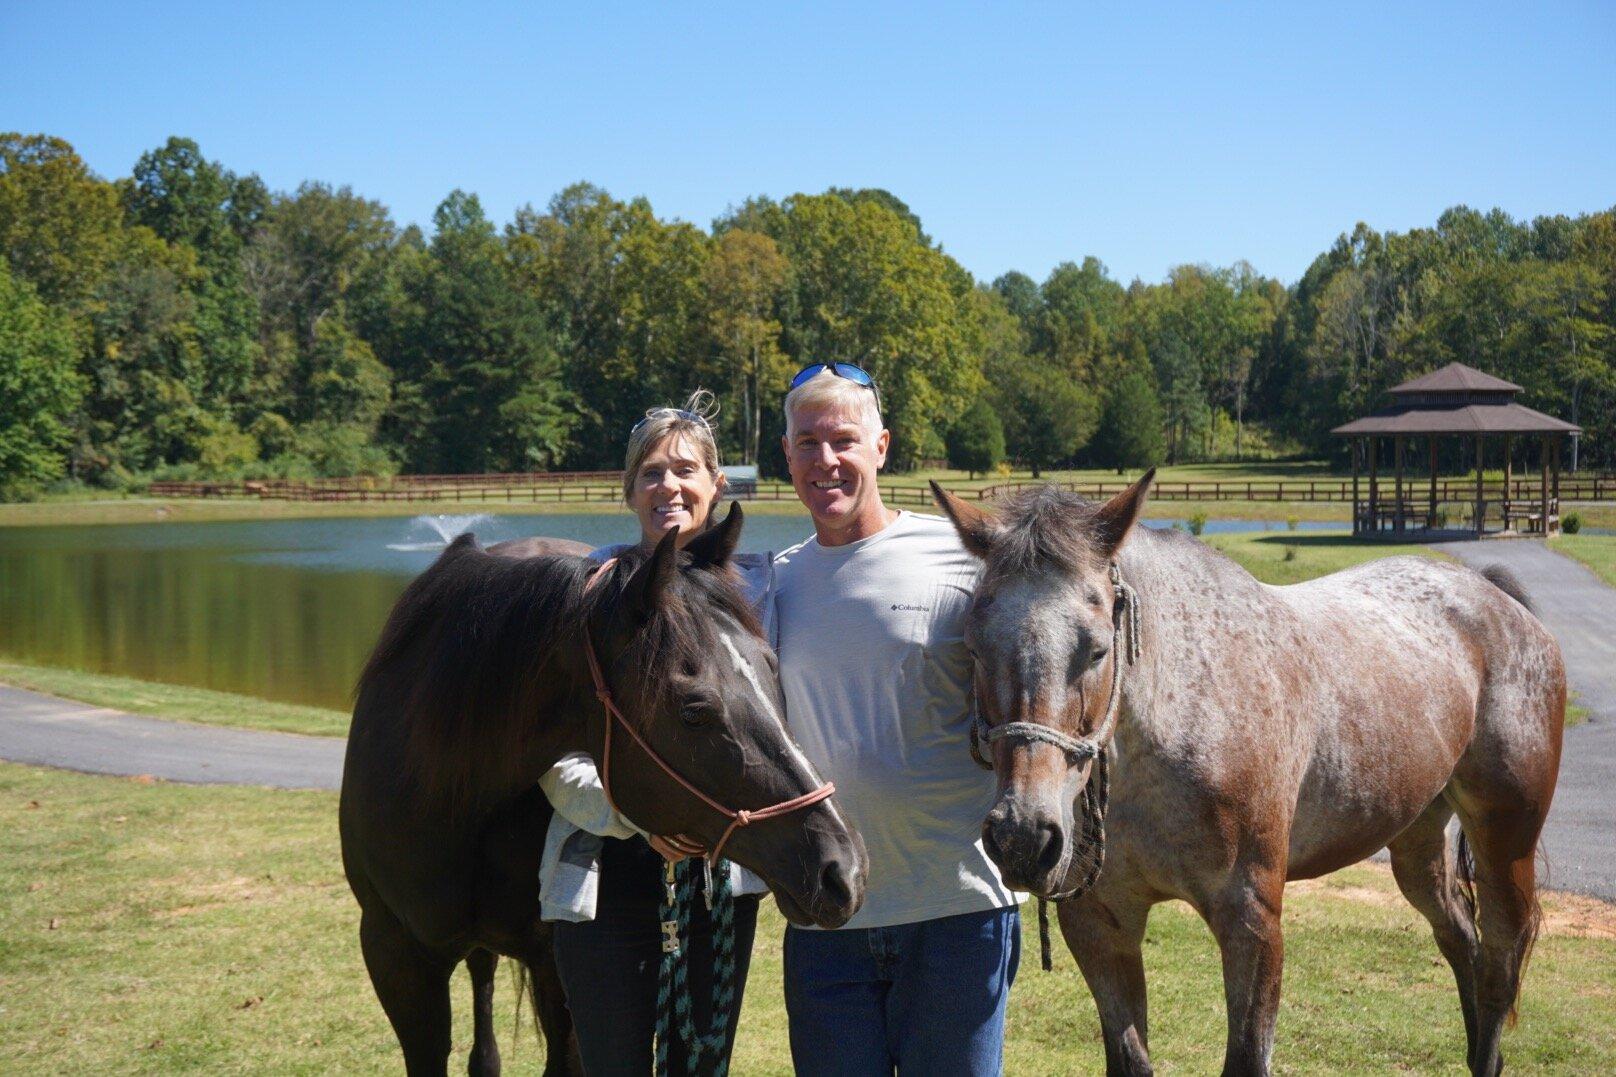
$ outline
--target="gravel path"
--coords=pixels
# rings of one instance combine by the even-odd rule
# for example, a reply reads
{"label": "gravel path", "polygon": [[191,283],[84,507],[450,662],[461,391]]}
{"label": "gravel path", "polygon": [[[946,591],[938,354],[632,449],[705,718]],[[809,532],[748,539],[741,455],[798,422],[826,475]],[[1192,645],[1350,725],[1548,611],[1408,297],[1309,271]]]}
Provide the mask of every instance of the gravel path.
{"label": "gravel path", "polygon": [[143,717],[78,703],[0,684],[0,759],[108,775],[146,775],[186,783],[259,785],[283,788],[338,789],[346,741],[340,738],[254,731]]}

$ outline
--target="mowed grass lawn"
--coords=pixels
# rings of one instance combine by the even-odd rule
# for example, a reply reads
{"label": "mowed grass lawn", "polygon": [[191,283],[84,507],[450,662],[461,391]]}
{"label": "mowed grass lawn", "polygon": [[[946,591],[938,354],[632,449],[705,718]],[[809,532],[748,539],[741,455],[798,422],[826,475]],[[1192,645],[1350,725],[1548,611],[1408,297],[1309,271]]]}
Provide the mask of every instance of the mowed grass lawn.
{"label": "mowed grass lawn", "polygon": [[[0,1073],[356,1073],[400,1071],[396,1045],[365,977],[356,939],[357,909],[340,875],[333,794],[154,784],[0,764],[0,863]],[[1455,991],[1423,922],[1401,901],[1384,869],[1363,866],[1289,890],[1285,913],[1287,966],[1275,1061],[1279,1072],[1461,1072],[1464,1043]],[[1505,1038],[1509,1062],[1529,1071],[1591,1073],[1616,1071],[1616,911],[1597,902],[1549,895],[1550,925],[1529,972],[1519,1026]],[[1164,1071],[1208,1072],[1220,1064],[1224,1022],[1217,954],[1200,920],[1177,904],[1159,907],[1146,938],[1153,1053]],[[1055,975],[1038,971],[1035,919],[1028,905],[1021,973],[1011,998],[1007,1071],[1015,1075],[1097,1072],[1104,1068],[1093,1006],[1069,956],[1058,949]],[[768,906],[760,930],[734,1068],[742,1075],[790,1072],[780,980],[781,918]],[[511,1073],[537,1073],[543,1050],[530,1026],[517,1031],[514,991],[502,976],[497,995],[498,1026]],[[461,972],[455,986],[455,1071],[463,1071],[469,1036],[469,984]]]}
{"label": "mowed grass lawn", "polygon": [[1588,566],[1608,584],[1616,587],[1616,535],[1597,535],[1580,533],[1573,535],[1561,535],[1550,540],[1550,548],[1574,558]]}

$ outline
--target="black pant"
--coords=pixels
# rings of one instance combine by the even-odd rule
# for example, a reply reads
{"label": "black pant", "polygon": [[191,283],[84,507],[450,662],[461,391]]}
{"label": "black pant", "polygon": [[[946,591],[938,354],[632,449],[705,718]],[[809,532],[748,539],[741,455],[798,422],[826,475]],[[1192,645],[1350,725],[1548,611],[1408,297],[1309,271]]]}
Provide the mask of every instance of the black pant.
{"label": "black pant", "polygon": [[[663,950],[659,918],[664,861],[642,838],[604,840],[596,919],[585,922],[556,922],[554,934],[555,957],[578,1038],[585,1071],[592,1077],[642,1077],[653,1069],[659,969]],[[697,899],[691,912],[688,938],[688,979],[698,1034],[712,1028],[713,926],[705,901]],[[755,933],[758,897],[748,896],[734,899],[735,995],[727,1026],[726,1059],[733,1047]],[[676,1030],[669,1044],[670,1072],[686,1073],[686,1053]]]}

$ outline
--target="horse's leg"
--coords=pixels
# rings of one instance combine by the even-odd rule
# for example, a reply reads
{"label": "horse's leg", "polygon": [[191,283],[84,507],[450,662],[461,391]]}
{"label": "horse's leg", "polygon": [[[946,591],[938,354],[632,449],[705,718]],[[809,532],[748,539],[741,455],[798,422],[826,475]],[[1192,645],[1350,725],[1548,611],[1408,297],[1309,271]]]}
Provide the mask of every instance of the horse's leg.
{"label": "horse's leg", "polygon": [[1430,923],[1439,949],[1453,970],[1458,988],[1467,1039],[1467,1061],[1474,1062],[1477,1035],[1475,969],[1478,943],[1470,898],[1461,890],[1456,860],[1445,831],[1454,811],[1444,797],[1437,798],[1424,813],[1389,845],[1391,867],[1402,894]]}
{"label": "horse's leg", "polygon": [[466,961],[473,988],[473,1015],[474,1037],[467,1071],[473,1077],[497,1077],[501,1070],[501,1061],[494,1028],[493,1000],[495,983],[494,978],[499,956],[490,950],[478,948],[468,954]]}
{"label": "horse's leg", "polygon": [[1093,995],[1100,1016],[1108,1074],[1152,1074],[1148,1050],[1147,996],[1141,949],[1150,903],[1143,900],[1133,903],[1103,902],[1091,892],[1056,906],[1063,935]]}
{"label": "horse's leg", "polygon": [[1460,815],[1474,854],[1480,925],[1479,949],[1476,970],[1477,1042],[1471,1062],[1472,1073],[1492,1077],[1502,1070],[1501,1039],[1505,1025],[1513,1020],[1522,969],[1541,925],[1535,878],[1535,853],[1542,817],[1536,810],[1471,812],[1462,806]]}
{"label": "horse's leg", "polygon": [[1238,867],[1225,886],[1206,903],[1203,912],[1221,951],[1228,1022],[1224,1074],[1266,1074],[1269,1068],[1280,997],[1283,959],[1283,941],[1280,923],[1284,883],[1284,869]]}
{"label": "horse's leg", "polygon": [[363,956],[375,990],[403,1050],[408,1075],[445,1075],[450,1047],[451,1012],[449,980],[454,965],[425,948],[386,910],[372,907],[363,911],[360,932]]}

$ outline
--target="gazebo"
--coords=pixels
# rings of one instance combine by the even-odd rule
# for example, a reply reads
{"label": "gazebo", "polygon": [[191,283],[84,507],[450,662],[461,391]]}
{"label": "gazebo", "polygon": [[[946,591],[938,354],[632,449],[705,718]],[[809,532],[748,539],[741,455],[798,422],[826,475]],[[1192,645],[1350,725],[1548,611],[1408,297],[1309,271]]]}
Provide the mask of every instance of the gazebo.
{"label": "gazebo", "polygon": [[[1565,437],[1580,435],[1581,428],[1521,405],[1513,400],[1522,387],[1456,362],[1390,389],[1393,404],[1333,429],[1333,435],[1353,438],[1353,534],[1364,536],[1405,536],[1412,532],[1446,532],[1438,505],[1446,501],[1470,506],[1473,535],[1533,533],[1547,535],[1559,532],[1559,456]],[[1474,438],[1475,476],[1473,485],[1467,480],[1438,480],[1437,438],[1447,436]],[[1541,438],[1537,489],[1512,477],[1513,443],[1516,436]],[[1412,481],[1405,482],[1405,440],[1422,437],[1428,450],[1429,486],[1422,499]],[[1486,439],[1503,437],[1503,484],[1488,487],[1483,480]],[[1378,465],[1380,438],[1391,438],[1394,479],[1391,499],[1385,497]],[[1360,499],[1360,470],[1367,459],[1367,499]],[[1488,532],[1489,511],[1495,509],[1497,528]]]}

